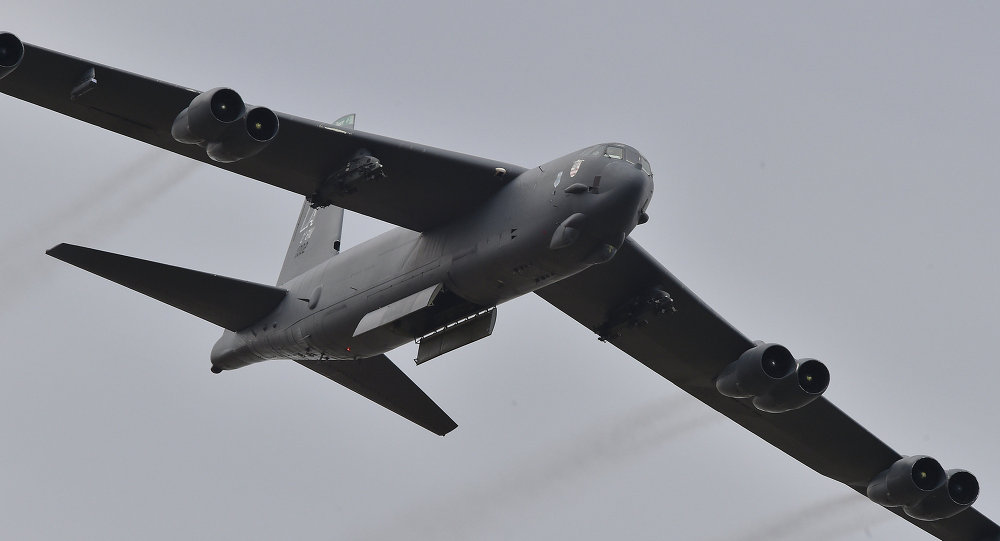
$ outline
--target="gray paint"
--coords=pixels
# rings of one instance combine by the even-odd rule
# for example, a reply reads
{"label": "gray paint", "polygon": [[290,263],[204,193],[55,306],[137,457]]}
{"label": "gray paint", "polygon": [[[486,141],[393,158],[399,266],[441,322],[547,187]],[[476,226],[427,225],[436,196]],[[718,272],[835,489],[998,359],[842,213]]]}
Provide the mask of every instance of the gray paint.
{"label": "gray paint", "polygon": [[[465,216],[454,223],[420,233],[402,229],[393,230],[328,260],[281,285],[290,292],[278,307],[255,324],[237,333],[227,332],[213,350],[212,363],[216,369],[233,369],[266,359],[362,359],[384,353],[450,323],[538,289],[587,268],[618,247],[635,225],[652,192],[652,178],[626,161],[603,156],[603,145],[582,150],[519,175],[482,206],[468,209]],[[385,325],[419,308],[408,309],[381,323],[361,326],[366,319],[379,318],[388,307],[441,284],[458,299],[459,307],[439,301],[421,311],[421,320],[407,325]],[[569,178],[571,170],[579,178],[603,178],[600,192],[569,193],[552,187],[554,178],[561,170]],[[552,234],[561,234],[556,226],[574,216],[578,234],[575,241],[558,249],[551,248]],[[305,302],[318,287],[324,292],[315,308],[308,307]],[[432,192],[434,175],[430,175],[426,190]]]}
{"label": "gray paint", "polygon": [[314,208],[307,199],[303,204],[291,238],[277,282],[280,285],[337,255],[340,251],[344,212],[342,208],[330,206],[321,209]]}
{"label": "gray paint", "polygon": [[[653,187],[650,164],[634,149],[617,143],[592,146],[532,169],[498,166],[490,172],[487,160],[339,128],[246,105],[233,90],[220,88],[198,93],[30,45],[12,45],[25,56],[4,61],[17,69],[0,80],[1,92],[188,156],[177,144],[205,146],[210,165],[240,163],[237,172],[307,196],[279,280],[283,290],[64,244],[47,253],[228,328],[211,351],[213,374],[270,359],[292,359],[442,436],[457,425],[383,354],[387,351],[531,291],[700,400],[825,476],[841,481],[942,540],[1000,539],[1000,527],[977,511],[967,509],[979,496],[979,482],[966,470],[944,470],[936,460],[905,458],[820,396],[828,388],[829,370],[817,359],[795,361],[785,348],[755,344],[718,315],[627,236],[637,224],[647,222]],[[406,236],[389,234],[372,240],[367,251],[322,259],[330,242],[309,246],[319,208],[336,203],[420,232]],[[302,174],[329,157],[306,150],[325,146],[331,154],[352,156],[336,168],[314,170],[314,179]],[[339,236],[343,213],[337,209],[323,214],[321,235]],[[355,259],[367,272],[345,276],[330,272],[328,263]],[[65,97],[66,81],[86,65],[85,80]],[[404,208],[391,203],[395,191],[416,196]],[[173,141],[163,138],[166,118],[181,106],[169,131]],[[775,350],[785,357],[787,369],[771,366]],[[292,183],[275,174],[283,169],[300,178]],[[564,175],[578,182],[559,190]]]}
{"label": "gray paint", "polygon": [[[751,337],[784,340],[797,354],[818,356],[833,368],[833,400],[901,450],[926,451],[995,479],[996,437],[973,442],[967,437],[988,415],[998,364],[991,361],[997,302],[994,274],[996,103],[994,9],[987,6],[842,5],[624,6],[644,16],[614,18],[601,6],[585,6],[573,17],[547,6],[300,7],[286,18],[267,8],[97,3],[80,6],[38,3],[11,5],[4,26],[40,43],[200,88],[227,83],[253,99],[315,118],[332,118],[355,108],[367,130],[529,164],[592,141],[621,137],[634,143],[652,159],[660,181],[648,225],[635,233],[678,276]],[[5,491],[4,530],[25,538],[98,538],[315,535],[505,538],[660,536],[665,529],[696,539],[798,538],[787,530],[812,517],[817,539],[856,539],[908,539],[914,529],[781,455],[737,426],[716,419],[653,373],[594,341],[590,333],[537,301],[508,303],[492,338],[417,369],[400,363],[446,406],[461,409],[463,429],[442,440],[379,410],[366,417],[357,399],[298,367],[262,364],[225,380],[205,372],[204,352],[217,333],[203,322],[43,257],[40,252],[62,239],[270,283],[302,200],[204,167],[124,221],[109,220],[117,204],[83,199],[107,176],[147,156],[145,147],[15,102],[3,104],[3,119],[19,133],[0,132],[5,154],[4,271],[22,277],[4,290],[3,430],[11,491]],[[643,77],[627,86],[612,76],[569,87],[577,62],[627,47],[614,70]],[[349,216],[345,242],[352,245],[377,233],[377,226]],[[167,158],[133,179],[139,186],[184,163]],[[246,29],[270,26],[276,39],[247,44]],[[311,44],[290,63],[275,42]],[[979,508],[997,514],[996,494],[986,484]],[[364,63],[344,47],[344,41],[367,44]],[[749,483],[706,484],[702,472]],[[711,497],[717,506],[684,506],[690,496]],[[810,512],[831,501],[837,503],[829,518]],[[69,300],[94,309],[53,310]],[[909,390],[888,400],[889,381]],[[372,41],[370,19],[380,23],[378,43]],[[331,39],[332,20],[358,22],[340,27]],[[44,330],[62,328],[58,341]]]}

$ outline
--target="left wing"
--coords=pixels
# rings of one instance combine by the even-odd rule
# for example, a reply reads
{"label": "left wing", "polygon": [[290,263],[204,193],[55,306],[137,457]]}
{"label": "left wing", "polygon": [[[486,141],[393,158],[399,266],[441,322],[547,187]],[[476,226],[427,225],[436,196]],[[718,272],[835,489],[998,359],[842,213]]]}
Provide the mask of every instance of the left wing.
{"label": "left wing", "polygon": [[[900,459],[900,455],[824,398],[820,397],[800,408],[780,413],[765,413],[755,407],[750,398],[729,398],[716,389],[716,379],[722,371],[756,345],[718,315],[629,237],[611,262],[598,265],[537,291],[539,296],[687,392],[819,473],[839,481],[864,494],[872,481]],[[967,509],[949,518],[931,521],[913,519],[896,506],[887,508],[942,540],[975,541],[1000,539],[1000,526],[973,509]],[[672,300],[672,311],[629,324],[621,316],[652,290],[665,291]]]}
{"label": "left wing", "polygon": [[[257,153],[226,164],[209,158],[203,145],[179,143],[170,133],[175,120],[201,92],[23,43],[23,55],[18,65],[9,70],[0,69],[0,92],[214,166],[310,197],[320,195],[322,201],[417,231],[426,231],[470,212],[525,169],[523,167],[356,131],[346,124],[328,124],[277,112],[277,134]],[[10,53],[15,36],[0,32],[1,49]]]}

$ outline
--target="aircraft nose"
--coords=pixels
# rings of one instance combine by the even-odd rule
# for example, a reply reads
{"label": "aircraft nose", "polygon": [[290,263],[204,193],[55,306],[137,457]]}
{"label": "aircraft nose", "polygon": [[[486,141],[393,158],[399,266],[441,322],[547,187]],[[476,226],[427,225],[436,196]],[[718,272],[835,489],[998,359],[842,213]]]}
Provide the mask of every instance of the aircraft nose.
{"label": "aircraft nose", "polygon": [[652,179],[640,168],[633,167],[626,162],[613,162],[604,169],[598,189],[591,191],[591,211],[583,211],[592,217],[588,228],[591,235],[616,248],[632,230],[643,221],[645,207],[649,202],[652,191]]}
{"label": "aircraft nose", "polygon": [[614,212],[624,215],[637,216],[650,199],[652,191],[652,179],[642,169],[630,167],[626,168],[617,167],[609,176],[609,181],[602,184],[601,189],[613,202]]}

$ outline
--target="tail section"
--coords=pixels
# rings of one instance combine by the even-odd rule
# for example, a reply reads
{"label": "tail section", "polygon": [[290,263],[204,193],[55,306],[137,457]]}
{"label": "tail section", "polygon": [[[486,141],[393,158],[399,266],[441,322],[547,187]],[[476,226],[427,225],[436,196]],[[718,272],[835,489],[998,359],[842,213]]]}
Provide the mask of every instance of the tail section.
{"label": "tail section", "polygon": [[339,253],[344,211],[342,208],[332,206],[313,208],[307,199],[303,204],[277,283],[280,285],[318,265]]}
{"label": "tail section", "polygon": [[46,251],[49,255],[149,296],[232,331],[239,331],[260,320],[278,306],[287,293],[284,289],[225,277],[64,243]]}
{"label": "tail section", "polygon": [[438,435],[442,436],[456,428],[457,424],[384,354],[359,360],[336,361],[295,360],[300,364],[338,383]]}

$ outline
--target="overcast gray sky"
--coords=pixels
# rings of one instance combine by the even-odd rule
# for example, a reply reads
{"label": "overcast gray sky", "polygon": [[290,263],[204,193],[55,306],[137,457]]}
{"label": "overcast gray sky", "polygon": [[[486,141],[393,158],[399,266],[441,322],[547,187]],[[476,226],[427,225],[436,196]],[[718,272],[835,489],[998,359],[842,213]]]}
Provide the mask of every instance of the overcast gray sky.
{"label": "overcast gray sky", "polygon": [[[1000,121],[997,24],[1000,7],[993,3],[841,2],[830,8],[795,2],[714,3],[530,2],[383,4],[95,1],[78,3],[38,0],[5,6],[3,26],[28,42],[195,88],[233,86],[250,102],[328,122],[354,111],[362,130],[530,166],[594,143],[618,139],[636,146],[653,164],[657,186],[649,220],[633,236],[747,336],[785,343],[795,355],[824,359],[833,374],[827,397],[903,454],[934,454],[945,466],[970,468],[983,484],[979,510],[1000,520],[1000,440],[995,405],[1000,294],[997,284]],[[442,439],[293,364],[273,361],[214,377],[207,354],[220,329],[41,254],[64,240],[260,282],[274,282],[300,205],[298,196],[163,152],[0,95],[0,152],[4,182],[0,311],[4,371],[0,381],[0,531],[9,539],[664,539],[926,539],[926,535],[834,482],[823,478],[704,406],[532,295],[501,306],[494,336],[415,368],[412,345],[389,355],[460,424]],[[350,216],[344,245],[354,245],[386,227]]]}

